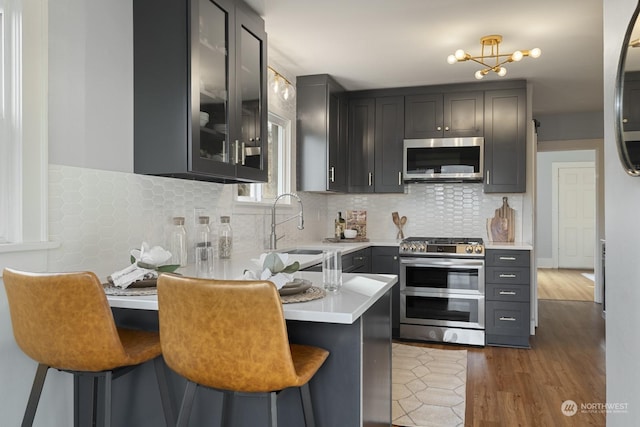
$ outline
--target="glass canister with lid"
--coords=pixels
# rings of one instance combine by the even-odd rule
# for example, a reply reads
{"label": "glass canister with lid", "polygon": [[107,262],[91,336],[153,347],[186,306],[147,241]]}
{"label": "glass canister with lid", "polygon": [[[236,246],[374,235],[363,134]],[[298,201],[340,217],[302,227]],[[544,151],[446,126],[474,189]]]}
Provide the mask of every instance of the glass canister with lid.
{"label": "glass canister with lid", "polygon": [[218,233],[218,254],[220,259],[228,259],[231,257],[233,236],[232,238],[232,231],[230,223],[230,216],[220,216],[220,223]]}

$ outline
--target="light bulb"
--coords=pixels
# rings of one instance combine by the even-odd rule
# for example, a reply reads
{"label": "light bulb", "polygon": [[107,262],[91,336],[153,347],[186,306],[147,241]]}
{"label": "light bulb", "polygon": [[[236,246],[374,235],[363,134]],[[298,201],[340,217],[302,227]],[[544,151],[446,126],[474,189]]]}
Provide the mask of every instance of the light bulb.
{"label": "light bulb", "polygon": [[274,93],[278,94],[280,91],[280,80],[279,76],[276,75],[273,82],[273,89]]}
{"label": "light bulb", "polygon": [[447,58],[447,62],[450,64],[454,64],[454,63],[458,62],[457,58],[453,55],[449,55]]}
{"label": "light bulb", "polygon": [[482,70],[478,70],[475,74],[475,78],[479,80],[483,79],[483,78],[485,74]]}
{"label": "light bulb", "polygon": [[278,94],[280,99],[283,101],[292,101],[295,96],[295,89],[292,85],[285,83],[282,88]]}
{"label": "light bulb", "polygon": [[456,50],[454,55],[457,60],[461,60],[465,59],[466,55],[466,53],[464,50],[460,49]]}
{"label": "light bulb", "polygon": [[522,60],[523,56],[524,56],[522,52],[518,50],[518,51],[513,52],[512,56],[511,54],[511,59],[514,61],[518,62],[518,61]]}
{"label": "light bulb", "polygon": [[503,67],[500,67],[497,72],[497,74],[501,77],[505,76],[507,73],[507,69]]}
{"label": "light bulb", "polygon": [[533,57],[531,58],[536,58],[540,57],[541,53],[541,49],[537,48],[533,48],[529,53],[529,56]]}

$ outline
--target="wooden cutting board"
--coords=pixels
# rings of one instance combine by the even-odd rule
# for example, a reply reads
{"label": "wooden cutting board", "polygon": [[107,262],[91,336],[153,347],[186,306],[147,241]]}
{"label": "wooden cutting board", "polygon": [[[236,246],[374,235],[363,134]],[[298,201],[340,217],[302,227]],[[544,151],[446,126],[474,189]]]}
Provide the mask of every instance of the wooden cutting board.
{"label": "wooden cutting board", "polygon": [[508,206],[508,197],[503,197],[503,204],[500,208],[496,209],[494,217],[487,220],[487,232],[490,239],[495,242],[513,242],[515,239],[515,211]]}

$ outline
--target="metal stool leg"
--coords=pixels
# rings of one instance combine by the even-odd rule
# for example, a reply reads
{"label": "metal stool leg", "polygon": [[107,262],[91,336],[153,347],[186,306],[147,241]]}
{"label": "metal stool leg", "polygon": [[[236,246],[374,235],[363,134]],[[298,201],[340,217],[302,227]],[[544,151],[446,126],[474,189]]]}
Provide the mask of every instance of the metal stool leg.
{"label": "metal stool leg", "polygon": [[269,395],[269,413],[270,427],[277,427],[277,392],[270,392]]}
{"label": "metal stool leg", "polygon": [[183,399],[176,426],[179,427],[187,427],[192,408],[197,385],[196,383],[189,381],[187,382]]}
{"label": "metal stool leg", "polygon": [[169,427],[174,425],[176,421],[175,414],[175,410],[172,399],[170,397],[166,374],[161,356],[158,356],[154,361],[154,365],[162,403],[166,425]]}
{"label": "metal stool leg", "polygon": [[315,423],[312,404],[309,386],[309,382],[299,388],[302,402],[303,410],[305,421],[305,427],[315,427]]}
{"label": "metal stool leg", "polygon": [[103,423],[97,424],[106,427],[111,427],[111,417],[112,413],[111,409],[112,405],[112,371],[106,371],[102,378],[104,382],[104,387],[103,416]]}
{"label": "metal stool leg", "polygon": [[39,364],[35,375],[32,387],[25,412],[22,423],[22,427],[30,427],[32,426],[44,383],[49,366],[43,364]]}
{"label": "metal stool leg", "polygon": [[235,393],[231,392],[221,391],[222,395],[222,408],[221,423],[221,427],[227,427],[231,425],[230,419],[232,419],[231,415],[233,408],[233,400]]}

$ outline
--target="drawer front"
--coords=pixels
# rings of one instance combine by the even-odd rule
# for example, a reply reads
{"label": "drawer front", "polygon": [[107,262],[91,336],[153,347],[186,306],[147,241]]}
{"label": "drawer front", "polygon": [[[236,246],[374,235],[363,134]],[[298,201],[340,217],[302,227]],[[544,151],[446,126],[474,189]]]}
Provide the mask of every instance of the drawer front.
{"label": "drawer front", "polygon": [[500,335],[529,336],[530,312],[530,304],[527,302],[510,302],[486,301],[486,334]]}
{"label": "drawer front", "polygon": [[530,251],[526,250],[497,250],[487,249],[485,253],[485,262],[487,266],[530,267]]}
{"label": "drawer front", "polygon": [[520,285],[500,284],[490,283],[486,285],[486,300],[510,302],[530,302],[530,287],[526,285]]}
{"label": "drawer front", "polygon": [[513,284],[528,285],[530,282],[530,269],[526,267],[515,267],[511,268],[507,267],[485,267],[485,283],[490,284],[490,283],[499,284]]}

